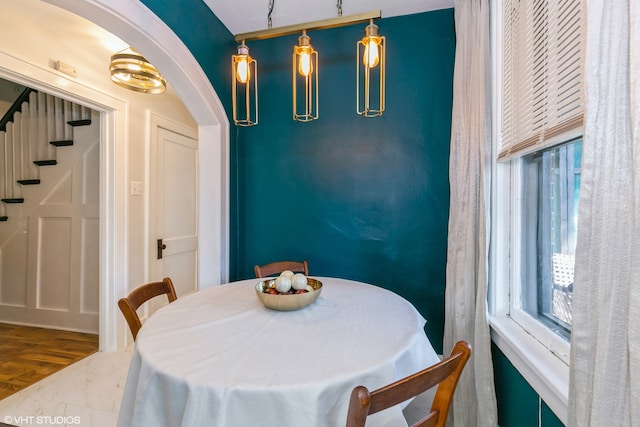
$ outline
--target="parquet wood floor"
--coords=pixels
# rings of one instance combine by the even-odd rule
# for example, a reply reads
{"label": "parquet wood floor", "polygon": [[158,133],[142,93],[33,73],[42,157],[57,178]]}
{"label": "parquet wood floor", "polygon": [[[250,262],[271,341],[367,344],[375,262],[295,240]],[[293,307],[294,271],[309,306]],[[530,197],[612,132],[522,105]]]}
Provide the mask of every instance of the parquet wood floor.
{"label": "parquet wood floor", "polygon": [[0,324],[0,400],[89,355],[95,353],[98,349],[98,335],[50,329],[6,324]]}

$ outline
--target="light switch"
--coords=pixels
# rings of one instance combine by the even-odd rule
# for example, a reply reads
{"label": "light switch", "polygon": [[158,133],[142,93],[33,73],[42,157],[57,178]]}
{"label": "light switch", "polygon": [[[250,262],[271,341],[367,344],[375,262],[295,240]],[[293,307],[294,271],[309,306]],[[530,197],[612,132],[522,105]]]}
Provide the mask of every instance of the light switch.
{"label": "light switch", "polygon": [[133,196],[141,196],[143,193],[143,186],[142,182],[136,181],[131,181],[130,186],[130,194]]}

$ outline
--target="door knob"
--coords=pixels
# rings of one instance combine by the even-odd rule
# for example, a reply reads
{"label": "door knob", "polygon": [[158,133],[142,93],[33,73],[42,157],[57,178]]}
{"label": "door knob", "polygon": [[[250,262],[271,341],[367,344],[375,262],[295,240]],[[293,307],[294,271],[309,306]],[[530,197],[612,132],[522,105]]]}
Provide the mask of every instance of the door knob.
{"label": "door knob", "polygon": [[162,259],[163,257],[163,250],[166,249],[166,244],[163,243],[163,239],[157,239],[157,259]]}

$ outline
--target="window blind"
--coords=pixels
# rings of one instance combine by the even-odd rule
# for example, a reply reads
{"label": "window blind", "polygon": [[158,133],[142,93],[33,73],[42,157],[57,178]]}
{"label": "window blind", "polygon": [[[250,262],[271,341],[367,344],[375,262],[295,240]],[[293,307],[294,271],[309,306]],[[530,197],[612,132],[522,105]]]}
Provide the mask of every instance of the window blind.
{"label": "window blind", "polygon": [[586,36],[586,0],[505,0],[503,12],[503,116],[502,139],[497,159],[503,160],[529,153],[581,135],[583,126],[584,98],[584,59]]}

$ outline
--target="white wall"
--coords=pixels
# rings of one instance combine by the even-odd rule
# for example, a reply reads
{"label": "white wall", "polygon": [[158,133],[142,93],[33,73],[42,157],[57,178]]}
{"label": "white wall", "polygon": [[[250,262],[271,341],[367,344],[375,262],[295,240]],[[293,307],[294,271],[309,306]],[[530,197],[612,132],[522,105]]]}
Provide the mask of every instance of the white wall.
{"label": "white wall", "polygon": [[[56,7],[37,0],[0,0],[0,76],[81,103],[89,101],[109,112],[103,119],[103,134],[108,145],[110,140],[115,146],[102,147],[103,168],[108,168],[114,176],[105,176],[102,170],[101,192],[105,193],[101,201],[115,217],[107,220],[108,226],[103,228],[101,236],[115,244],[101,258],[115,265],[114,272],[102,276],[105,281],[118,283],[105,283],[111,290],[110,300],[122,296],[124,290],[130,289],[147,280],[146,273],[147,265],[145,241],[146,219],[145,198],[130,197],[127,190],[130,181],[147,182],[148,162],[145,146],[148,136],[147,110],[193,127],[198,126],[170,84],[166,93],[161,95],[140,94],[115,86],[109,79],[109,62],[111,54],[127,45],[122,41],[86,20]],[[122,347],[125,328],[123,322],[115,318],[115,310],[109,309],[107,324],[119,323],[115,347]],[[57,71],[53,68],[59,59],[77,69],[77,76],[73,78]],[[114,342],[101,347],[112,349]],[[115,301],[110,301],[110,307],[115,307]]]}

